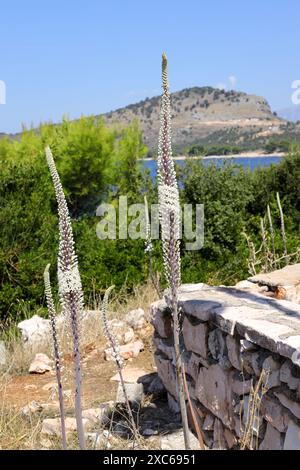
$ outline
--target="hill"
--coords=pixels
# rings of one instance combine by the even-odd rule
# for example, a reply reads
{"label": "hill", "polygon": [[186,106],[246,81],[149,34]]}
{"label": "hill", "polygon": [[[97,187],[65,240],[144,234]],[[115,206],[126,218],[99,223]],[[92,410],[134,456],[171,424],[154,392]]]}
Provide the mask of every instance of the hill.
{"label": "hill", "polygon": [[[233,90],[227,91],[210,87],[192,87],[171,94],[173,139],[174,148],[180,150],[189,145],[197,143],[208,144],[234,144],[248,147],[254,139],[265,140],[271,136],[283,134],[285,127],[285,121],[272,112],[268,102],[262,97],[251,95]],[[159,127],[160,96],[156,96],[103,115],[108,123],[120,123],[128,124],[133,118],[138,118],[143,132],[146,145],[151,149],[156,149]]]}

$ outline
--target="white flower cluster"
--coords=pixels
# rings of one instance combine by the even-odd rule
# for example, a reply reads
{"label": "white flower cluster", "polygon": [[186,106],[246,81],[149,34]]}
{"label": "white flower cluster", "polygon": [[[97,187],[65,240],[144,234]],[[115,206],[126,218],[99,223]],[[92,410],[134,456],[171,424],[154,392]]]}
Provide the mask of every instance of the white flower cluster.
{"label": "white flower cluster", "polygon": [[145,244],[145,253],[150,253],[153,249],[153,247],[151,237],[151,228],[149,218],[149,212],[148,203],[146,195],[144,196],[145,216],[146,235]]}
{"label": "white flower cluster", "polygon": [[83,296],[82,287],[77,258],[74,248],[74,241],[70,217],[66,200],[60,180],[50,148],[46,147],[46,156],[54,186],[58,206],[59,224],[59,238],[58,267],[58,276],[59,290],[63,313],[70,318],[71,312],[75,310],[70,304],[70,299],[76,303],[77,321],[81,319],[83,312]]}
{"label": "white flower cluster", "polygon": [[178,187],[172,154],[171,137],[171,118],[170,97],[168,80],[167,61],[165,54],[163,54],[162,63],[162,84],[163,92],[161,105],[159,141],[158,146],[158,192],[159,216],[162,229],[163,256],[164,260],[165,274],[169,285],[180,285],[180,238],[181,216]]}

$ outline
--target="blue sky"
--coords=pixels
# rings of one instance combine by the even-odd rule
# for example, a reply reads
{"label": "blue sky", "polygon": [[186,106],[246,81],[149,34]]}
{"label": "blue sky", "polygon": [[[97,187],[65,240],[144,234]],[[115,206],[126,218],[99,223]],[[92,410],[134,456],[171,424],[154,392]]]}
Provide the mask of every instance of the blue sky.
{"label": "blue sky", "polygon": [[6,105],[0,105],[0,132],[15,132],[21,129],[21,124],[34,125],[47,120],[59,121],[65,113],[73,118],[85,114],[97,114],[108,111],[159,93],[161,52],[165,50],[169,58],[170,82],[173,91],[192,86],[216,85],[222,83],[230,87],[233,82],[236,89],[266,97],[274,110],[291,106],[291,82],[300,78],[299,29],[300,0],[180,0],[53,0],[45,2],[31,0],[23,1],[11,0],[0,4],[0,79],[6,83]]}

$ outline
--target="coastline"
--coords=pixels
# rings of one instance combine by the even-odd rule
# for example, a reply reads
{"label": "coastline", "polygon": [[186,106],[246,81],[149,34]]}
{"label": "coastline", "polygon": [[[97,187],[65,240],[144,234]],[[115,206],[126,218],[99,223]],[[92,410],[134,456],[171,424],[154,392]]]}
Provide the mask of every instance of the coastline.
{"label": "coastline", "polygon": [[[199,156],[188,156],[184,155],[180,156],[174,156],[173,159],[174,161],[179,160],[197,160],[204,159],[202,160],[213,159],[225,159],[248,158],[255,158],[278,157],[284,157],[286,153],[282,152],[278,152],[275,154],[264,154],[258,151],[259,152],[252,151],[248,151],[250,152],[242,152],[238,154],[222,155]],[[144,158],[138,160],[140,161],[152,161],[157,159],[152,157],[150,158]]]}

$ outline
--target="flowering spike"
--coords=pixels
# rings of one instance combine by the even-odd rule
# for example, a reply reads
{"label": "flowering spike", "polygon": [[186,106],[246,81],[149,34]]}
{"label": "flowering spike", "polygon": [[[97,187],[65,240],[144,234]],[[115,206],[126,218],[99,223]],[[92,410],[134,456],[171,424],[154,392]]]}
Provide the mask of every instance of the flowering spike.
{"label": "flowering spike", "polygon": [[60,301],[62,308],[62,312],[69,321],[73,339],[73,345],[75,372],[75,411],[79,444],[81,449],[85,449],[85,441],[82,418],[81,393],[81,371],[80,358],[79,335],[79,325],[83,312],[83,295],[77,259],[74,249],[74,242],[72,228],[67,204],[60,180],[50,148],[46,147],[45,151],[47,161],[53,182],[58,205],[59,225],[59,242],[58,265],[58,278]]}
{"label": "flowering spike", "polygon": [[158,170],[158,192],[159,214],[161,226],[164,270],[166,279],[170,290],[173,325],[173,332],[176,363],[176,374],[178,389],[178,399],[179,399],[185,444],[186,449],[190,449],[188,424],[184,388],[183,371],[180,344],[180,327],[178,307],[178,288],[180,284],[181,277],[180,268],[180,233],[181,217],[178,186],[172,157],[171,134],[171,119],[170,98],[168,78],[167,58],[165,52],[162,57],[162,83],[163,93],[161,103],[160,125],[157,166]]}
{"label": "flowering spike", "polygon": [[162,84],[163,92],[161,104],[160,127],[158,149],[158,191],[159,215],[161,224],[163,245],[163,256],[165,275],[169,285],[173,284],[173,287],[179,287],[181,275],[180,270],[180,233],[181,217],[178,187],[172,154],[171,137],[171,121],[170,98],[167,67],[167,58],[165,52],[162,57]]}

